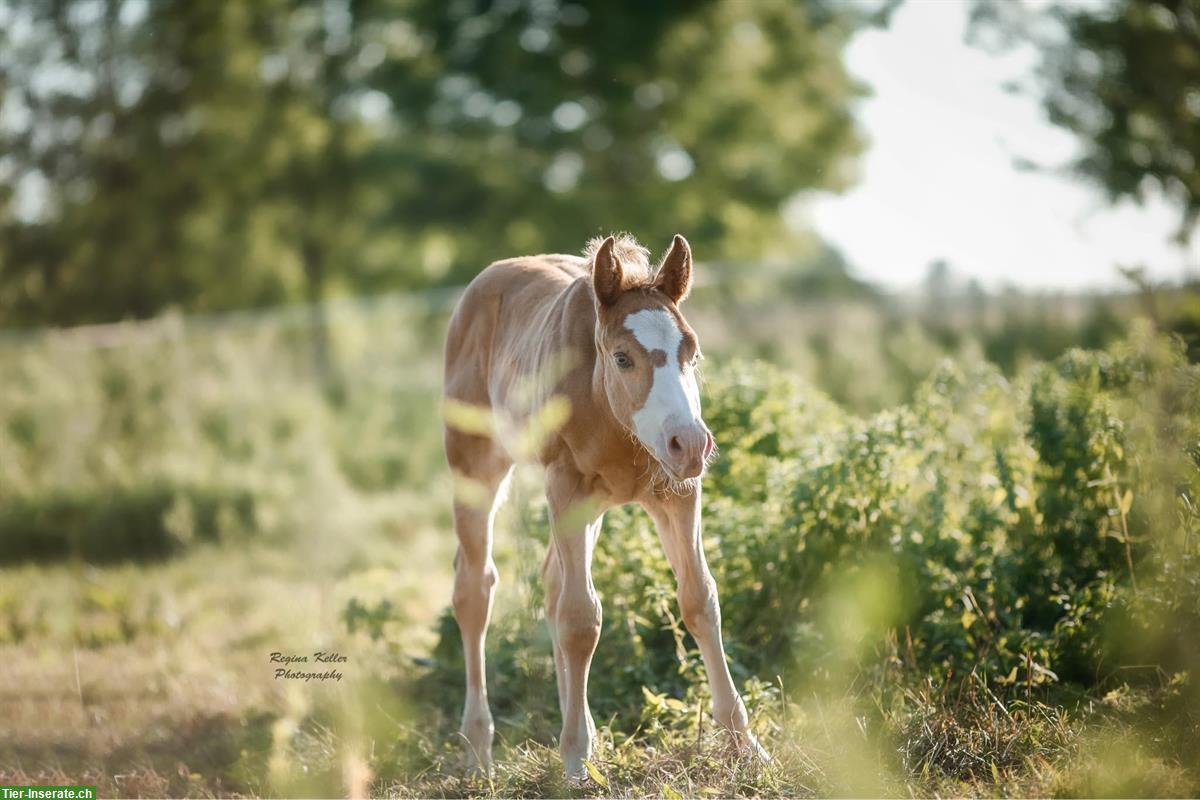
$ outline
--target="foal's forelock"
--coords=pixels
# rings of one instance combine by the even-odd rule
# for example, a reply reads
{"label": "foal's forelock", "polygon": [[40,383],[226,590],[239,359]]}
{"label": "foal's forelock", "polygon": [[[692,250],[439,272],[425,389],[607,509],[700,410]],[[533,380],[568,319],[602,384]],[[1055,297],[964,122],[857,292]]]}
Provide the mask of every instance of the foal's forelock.
{"label": "foal's forelock", "polygon": [[[618,259],[625,274],[625,279],[632,285],[649,284],[654,276],[655,271],[650,265],[650,251],[629,234],[619,234],[614,237],[613,254]],[[590,263],[594,263],[596,253],[604,243],[606,237],[596,237],[588,241],[582,256]]]}

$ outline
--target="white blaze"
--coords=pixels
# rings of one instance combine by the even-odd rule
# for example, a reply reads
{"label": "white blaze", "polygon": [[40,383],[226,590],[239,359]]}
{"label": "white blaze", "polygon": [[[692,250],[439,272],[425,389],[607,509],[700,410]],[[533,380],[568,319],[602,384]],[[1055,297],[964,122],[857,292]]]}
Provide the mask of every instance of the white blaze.
{"label": "white blaze", "polygon": [[699,393],[693,370],[681,371],[679,361],[679,350],[683,336],[673,316],[663,309],[644,309],[626,316],[624,325],[647,352],[662,351],[666,354],[665,364],[654,368],[652,384],[643,407],[633,414],[634,431],[642,442],[657,451],[661,450],[660,443],[666,422],[673,419],[682,424],[700,420]]}

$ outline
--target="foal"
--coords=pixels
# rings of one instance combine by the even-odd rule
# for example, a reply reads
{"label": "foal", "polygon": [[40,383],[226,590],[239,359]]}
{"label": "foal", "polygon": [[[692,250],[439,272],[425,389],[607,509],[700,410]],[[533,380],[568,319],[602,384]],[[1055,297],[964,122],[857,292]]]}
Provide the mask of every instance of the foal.
{"label": "foal", "polygon": [[[448,408],[475,407],[486,411],[491,429],[447,423],[444,448],[456,482],[454,517],[458,543],[453,603],[464,646],[467,685],[461,732],[468,743],[468,766],[489,770],[494,727],[486,693],[484,643],[498,576],[492,557],[493,522],[515,459],[528,459],[544,465],[552,534],[542,572],[562,716],[560,748],[568,779],[583,780],[596,731],[587,700],[588,671],[601,631],[601,604],[591,580],[592,555],[606,508],[639,502],[652,517],[677,581],[681,616],[700,649],[712,691],[714,721],[733,733],[741,748],[763,754],[749,727],[745,706],[733,685],[723,650],[718,599],[701,542],[701,477],[715,444],[702,419],[695,370],[700,354],[697,337],[678,309],[692,284],[692,258],[688,242],[678,234],[656,272],[649,265],[648,252],[629,236],[592,240],[583,258],[561,255],[521,257],[493,263],[468,285],[450,321],[446,346],[444,390]],[[516,434],[548,405],[570,403],[566,421],[532,446]]]}

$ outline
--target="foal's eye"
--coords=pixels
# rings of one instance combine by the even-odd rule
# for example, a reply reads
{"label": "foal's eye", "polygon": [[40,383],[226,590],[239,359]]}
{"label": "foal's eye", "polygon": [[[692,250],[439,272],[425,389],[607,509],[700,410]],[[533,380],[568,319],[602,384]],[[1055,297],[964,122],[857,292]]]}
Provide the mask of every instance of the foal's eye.
{"label": "foal's eye", "polygon": [[618,352],[614,354],[614,360],[618,367],[623,370],[631,368],[634,364],[625,352]]}

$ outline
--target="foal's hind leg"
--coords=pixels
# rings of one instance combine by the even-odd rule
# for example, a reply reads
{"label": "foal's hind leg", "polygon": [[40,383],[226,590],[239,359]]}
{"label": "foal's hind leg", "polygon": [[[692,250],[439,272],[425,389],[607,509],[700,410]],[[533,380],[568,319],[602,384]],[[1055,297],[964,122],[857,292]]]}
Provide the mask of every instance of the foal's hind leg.
{"label": "foal's hind leg", "polygon": [[544,606],[552,643],[560,712],[565,716],[567,708],[565,666],[562,649],[559,644],[554,623],[555,616],[562,590],[563,574],[561,562],[551,538],[541,572],[544,592]]}
{"label": "foal's hind leg", "polygon": [[455,560],[454,612],[462,636],[466,673],[466,692],[461,731],[466,741],[466,762],[468,769],[477,768],[487,771],[491,768],[494,726],[488,705],[485,670],[485,641],[498,575],[492,557],[493,524],[511,473],[512,462],[488,440],[447,430],[446,450],[455,478],[454,522],[459,545]]}

